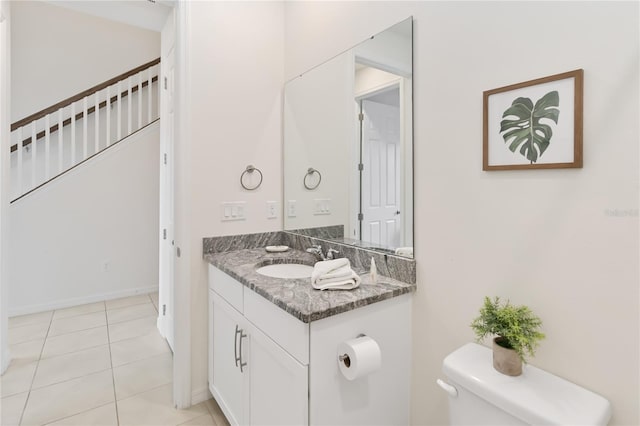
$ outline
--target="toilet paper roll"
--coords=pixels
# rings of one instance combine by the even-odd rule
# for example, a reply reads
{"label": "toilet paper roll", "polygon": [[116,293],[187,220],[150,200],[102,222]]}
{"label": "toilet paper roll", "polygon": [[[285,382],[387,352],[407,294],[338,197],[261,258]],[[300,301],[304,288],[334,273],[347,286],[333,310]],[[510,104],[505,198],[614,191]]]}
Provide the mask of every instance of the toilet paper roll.
{"label": "toilet paper roll", "polygon": [[357,338],[345,341],[338,345],[338,360],[340,372],[350,381],[367,375],[381,368],[381,353],[380,348],[376,341],[367,336],[362,336]]}

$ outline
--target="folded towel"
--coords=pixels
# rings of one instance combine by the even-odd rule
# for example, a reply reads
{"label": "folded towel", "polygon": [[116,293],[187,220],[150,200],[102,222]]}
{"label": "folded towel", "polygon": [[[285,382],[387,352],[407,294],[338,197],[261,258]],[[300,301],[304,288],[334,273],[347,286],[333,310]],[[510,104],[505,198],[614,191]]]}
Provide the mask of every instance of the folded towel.
{"label": "folded towel", "polygon": [[400,248],[396,248],[395,253],[396,255],[413,256],[413,247],[398,247]]}
{"label": "folded towel", "polygon": [[361,278],[351,269],[349,260],[344,258],[318,262],[314,266],[311,278],[312,286],[316,289],[322,290],[333,289],[353,289],[359,286]]}

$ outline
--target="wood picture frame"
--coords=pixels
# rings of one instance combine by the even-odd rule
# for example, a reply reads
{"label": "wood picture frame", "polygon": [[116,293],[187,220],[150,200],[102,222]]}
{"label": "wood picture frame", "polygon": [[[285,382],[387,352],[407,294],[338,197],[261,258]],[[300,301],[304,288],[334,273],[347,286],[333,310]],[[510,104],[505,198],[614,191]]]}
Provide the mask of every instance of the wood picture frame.
{"label": "wood picture frame", "polygon": [[581,168],[583,164],[583,69],[571,71],[507,86],[483,92],[483,171],[499,170],[547,169],[558,168]]}

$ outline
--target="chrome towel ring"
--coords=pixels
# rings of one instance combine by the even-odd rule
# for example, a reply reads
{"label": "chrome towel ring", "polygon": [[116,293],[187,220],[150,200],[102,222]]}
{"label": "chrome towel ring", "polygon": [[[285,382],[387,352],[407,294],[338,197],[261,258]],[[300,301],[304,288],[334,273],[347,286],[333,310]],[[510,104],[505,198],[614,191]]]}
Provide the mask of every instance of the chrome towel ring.
{"label": "chrome towel ring", "polygon": [[[240,181],[242,187],[247,190],[254,190],[258,188],[261,184],[263,180],[263,175],[261,171],[257,168],[252,165],[248,165],[243,173],[241,174]],[[260,177],[259,181],[255,186],[251,187],[246,186],[244,182],[245,175],[248,173],[252,174],[255,170],[256,171],[258,172]]]}
{"label": "chrome towel ring", "polygon": [[[303,183],[306,189],[310,190],[314,190],[318,187],[320,183],[322,178],[321,173],[317,170],[311,167],[309,167],[305,175],[303,181]],[[318,180],[316,184],[315,182],[315,185],[310,185],[307,183],[307,179],[310,175],[311,176],[315,174],[319,175],[318,176]]]}

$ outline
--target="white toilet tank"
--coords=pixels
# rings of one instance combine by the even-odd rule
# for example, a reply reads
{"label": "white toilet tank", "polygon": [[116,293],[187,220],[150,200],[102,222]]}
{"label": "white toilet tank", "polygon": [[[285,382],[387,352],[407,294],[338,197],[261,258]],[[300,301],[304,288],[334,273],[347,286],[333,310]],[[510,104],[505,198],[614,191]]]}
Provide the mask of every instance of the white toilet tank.
{"label": "white toilet tank", "polygon": [[526,365],[521,376],[513,377],[499,373],[492,367],[492,349],[470,342],[447,356],[443,363],[443,371],[447,378],[446,382],[438,380],[438,384],[449,393],[450,424],[455,425],[606,425],[611,417],[611,406],[608,400],[599,395],[533,366]]}

